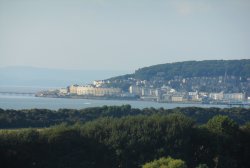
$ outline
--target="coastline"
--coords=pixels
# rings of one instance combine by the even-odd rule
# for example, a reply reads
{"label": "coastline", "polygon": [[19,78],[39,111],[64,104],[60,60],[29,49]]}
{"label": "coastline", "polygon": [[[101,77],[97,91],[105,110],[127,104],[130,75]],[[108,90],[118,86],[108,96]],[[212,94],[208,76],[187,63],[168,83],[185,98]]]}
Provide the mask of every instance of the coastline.
{"label": "coastline", "polygon": [[148,102],[153,102],[161,104],[181,104],[185,105],[186,104],[209,105],[226,105],[230,107],[231,106],[250,107],[250,102],[245,101],[243,102],[235,102],[213,101],[209,102],[195,101],[183,101],[181,102],[177,101],[175,102],[171,101],[167,101],[165,102],[161,101],[145,100],[140,98],[130,97],[111,96],[88,96],[70,95],[39,95],[35,94],[35,97],[51,98],[55,98],[72,99],[77,99],[96,100],[111,100],[116,101],[114,100],[121,101],[129,101]]}

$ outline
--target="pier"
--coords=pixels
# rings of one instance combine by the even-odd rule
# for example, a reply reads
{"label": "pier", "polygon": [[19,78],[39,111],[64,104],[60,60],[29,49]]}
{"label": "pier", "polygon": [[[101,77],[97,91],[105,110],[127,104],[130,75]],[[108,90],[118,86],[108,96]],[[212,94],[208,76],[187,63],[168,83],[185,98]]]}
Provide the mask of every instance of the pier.
{"label": "pier", "polygon": [[22,95],[33,96],[36,94],[33,92],[16,92],[12,91],[14,92],[6,91],[0,91],[0,94],[5,95]]}

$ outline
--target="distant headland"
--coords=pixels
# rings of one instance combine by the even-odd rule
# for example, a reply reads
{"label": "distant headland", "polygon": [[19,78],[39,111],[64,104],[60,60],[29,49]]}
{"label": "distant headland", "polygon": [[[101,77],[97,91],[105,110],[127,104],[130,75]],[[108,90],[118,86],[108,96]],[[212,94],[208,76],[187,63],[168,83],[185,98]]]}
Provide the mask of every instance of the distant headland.
{"label": "distant headland", "polygon": [[135,73],[110,78],[103,80],[94,80],[92,84],[83,85],[75,84],[62,88],[61,88],[39,92],[35,96],[44,97],[82,98],[97,99],[114,99],[137,100],[142,100],[162,102],[187,103],[201,103],[242,105],[249,104],[250,98],[250,59],[246,59],[242,60],[218,60],[196,61],[189,61],[163,64],[142,68],[135,71]]}

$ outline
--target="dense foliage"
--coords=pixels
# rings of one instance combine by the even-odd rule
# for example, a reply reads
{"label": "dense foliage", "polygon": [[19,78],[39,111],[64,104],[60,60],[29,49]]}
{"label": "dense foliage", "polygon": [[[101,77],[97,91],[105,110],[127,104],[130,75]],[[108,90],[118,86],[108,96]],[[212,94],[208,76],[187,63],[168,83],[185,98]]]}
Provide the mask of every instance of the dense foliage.
{"label": "dense foliage", "polygon": [[189,61],[172,63],[162,64],[146,67],[136,70],[134,74],[127,75],[121,76],[115,78],[111,78],[111,80],[119,79],[119,80],[123,79],[127,79],[129,77],[133,77],[137,79],[144,80],[152,80],[155,78],[160,76],[167,80],[174,79],[175,76],[181,76],[185,78],[198,77],[212,77],[225,76],[225,72],[228,76],[233,76],[245,78],[250,76],[250,62],[249,58],[244,60],[217,60],[195,61]]}
{"label": "dense foliage", "polygon": [[167,86],[174,89],[178,91],[184,91],[189,92],[193,91],[206,92],[218,92],[233,93],[240,92],[250,94],[249,84],[250,70],[250,59],[245,59],[243,60],[217,60],[195,61],[190,61],[162,64],[141,68],[135,71],[135,73],[115,77],[108,79],[111,82],[106,86],[111,87],[118,87],[127,92],[130,86],[136,85],[140,87],[153,88],[160,88],[163,86]]}
{"label": "dense foliage", "polygon": [[157,160],[147,163],[144,166],[143,164],[143,168],[186,168],[186,166],[185,162],[179,159],[174,159],[170,157],[164,158],[164,157]]}
{"label": "dense foliage", "polygon": [[124,116],[145,115],[153,115],[155,114],[166,115],[174,113],[181,113],[194,119],[197,124],[205,123],[215,115],[226,115],[235,120],[240,125],[250,120],[250,109],[242,108],[227,108],[223,109],[217,108],[206,108],[190,107],[169,109],[165,109],[161,108],[157,109],[153,108],[137,109],[133,108],[129,105],[124,105],[122,106],[108,106],[88,108],[78,110],[74,109],[60,109],[56,111],[52,110],[44,109],[16,110],[6,110],[0,109],[0,128],[13,128],[36,127],[46,127],[57,124],[62,123],[74,123],[78,121],[83,122],[91,121],[100,117],[112,117],[119,118]]}
{"label": "dense foliage", "polygon": [[59,168],[69,167],[74,168],[82,167],[93,168],[138,168],[160,158],[169,156],[176,159],[167,160],[174,166],[185,166],[184,161],[189,168],[197,167],[224,168],[246,168],[250,167],[250,131],[249,123],[239,128],[238,124],[228,117],[219,115],[215,116],[202,126],[197,126],[192,119],[180,114],[168,114],[170,115],[130,116],[119,118],[101,118],[82,124],[79,122],[71,126],[63,124],[49,128],[37,129],[27,129],[5,130],[0,130],[0,159],[1,167],[10,168],[18,167]]}

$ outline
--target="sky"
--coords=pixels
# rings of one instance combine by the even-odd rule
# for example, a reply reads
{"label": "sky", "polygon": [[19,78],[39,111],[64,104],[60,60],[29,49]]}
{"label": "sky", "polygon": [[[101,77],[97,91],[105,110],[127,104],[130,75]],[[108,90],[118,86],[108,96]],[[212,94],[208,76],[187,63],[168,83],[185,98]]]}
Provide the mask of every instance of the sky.
{"label": "sky", "polygon": [[133,71],[139,68],[152,65],[190,60],[235,59],[250,59],[250,0],[149,0],[0,0],[0,67],[13,66],[27,66],[48,68],[71,69],[94,70],[118,70]]}

